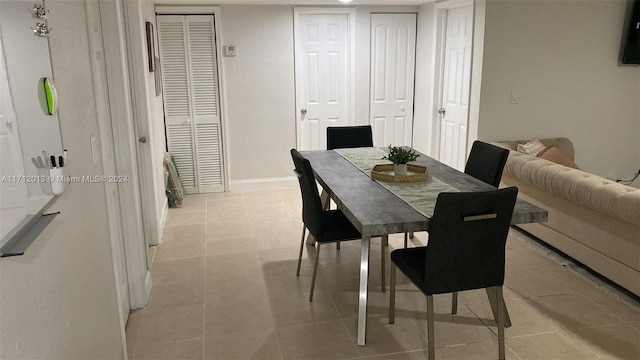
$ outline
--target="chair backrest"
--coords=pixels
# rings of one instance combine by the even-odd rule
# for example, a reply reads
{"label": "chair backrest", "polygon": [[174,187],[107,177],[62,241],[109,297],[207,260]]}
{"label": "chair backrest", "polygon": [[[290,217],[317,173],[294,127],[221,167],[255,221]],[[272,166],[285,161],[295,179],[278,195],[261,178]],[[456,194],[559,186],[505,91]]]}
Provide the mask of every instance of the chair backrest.
{"label": "chair backrest", "polygon": [[372,128],[369,124],[365,126],[355,126],[333,127],[327,127],[327,150],[343,148],[373,147]]}
{"label": "chair backrest", "polygon": [[508,149],[503,148],[480,141],[474,141],[468,160],[465,167],[465,173],[497,188],[499,186],[502,175],[509,153]]}
{"label": "chair backrest", "polygon": [[324,232],[323,219],[322,213],[323,213],[322,205],[315,178],[311,165],[308,159],[304,158],[297,150],[291,148],[291,154],[295,167],[294,171],[298,177],[303,203],[303,221],[308,230],[316,237],[321,237]]}
{"label": "chair backrest", "polygon": [[445,293],[503,285],[505,270],[505,247],[518,190],[515,186],[508,188],[484,192],[440,193],[437,199],[433,217],[429,226],[429,237],[426,249],[425,270],[425,290],[427,294]]}

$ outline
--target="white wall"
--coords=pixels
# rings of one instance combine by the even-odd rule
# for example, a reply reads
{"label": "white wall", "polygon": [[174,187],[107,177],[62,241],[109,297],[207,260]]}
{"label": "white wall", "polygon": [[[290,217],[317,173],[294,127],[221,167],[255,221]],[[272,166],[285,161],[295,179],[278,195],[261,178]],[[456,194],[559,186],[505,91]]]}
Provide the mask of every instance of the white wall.
{"label": "white wall", "polygon": [[[520,139],[539,137],[567,136],[575,143],[576,162],[585,170],[599,175],[618,178],[629,178],[639,169],[640,161],[640,67],[618,66],[618,61],[626,9],[626,1],[487,1],[484,56],[478,137],[485,140]],[[519,96],[519,105],[509,105],[510,90],[516,90]]]}
{"label": "white wall", "polygon": [[220,90],[224,97],[223,112],[228,127],[225,148],[229,155],[228,174],[231,183],[240,180],[291,176],[292,170],[289,149],[294,148],[296,140],[295,125],[295,111],[293,29],[293,11],[291,6],[222,6],[221,11],[221,25],[221,45],[235,45],[237,53],[236,57],[222,57],[222,74],[225,87]]}
{"label": "white wall", "polygon": [[[36,358],[41,359],[99,358],[114,359],[123,358],[114,274],[108,230],[105,193],[103,184],[72,184],[49,210],[61,212],[29,248],[24,256],[0,259],[0,359]],[[68,175],[102,175],[101,161],[93,165],[89,139],[90,135],[98,135],[96,112],[91,83],[91,72],[84,7],[82,1],[55,1],[46,3],[50,10],[49,23],[54,30],[50,39],[53,69],[60,102],[59,115],[64,147],[69,150]]]}
{"label": "white wall", "polygon": [[[262,178],[280,178],[293,176],[289,149],[296,147],[296,125],[294,63],[293,6],[221,6],[221,45],[236,45],[238,54],[234,57],[222,57],[222,68],[225,86],[222,90],[225,100],[223,111],[226,118],[228,139],[225,147],[229,154],[228,174],[231,185]],[[417,12],[417,7],[357,7],[356,82],[356,124],[367,124],[369,115],[369,85],[370,11],[391,12],[395,11]]]}

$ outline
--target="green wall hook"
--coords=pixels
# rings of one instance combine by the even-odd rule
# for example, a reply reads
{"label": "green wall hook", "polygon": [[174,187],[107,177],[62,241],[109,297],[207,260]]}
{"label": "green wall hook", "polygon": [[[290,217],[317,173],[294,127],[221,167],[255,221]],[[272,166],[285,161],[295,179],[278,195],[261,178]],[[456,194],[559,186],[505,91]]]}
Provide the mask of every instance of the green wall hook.
{"label": "green wall hook", "polygon": [[42,78],[42,82],[44,90],[44,93],[46,112],[49,115],[53,115],[56,113],[58,106],[58,98],[57,93],[54,82],[49,78]]}

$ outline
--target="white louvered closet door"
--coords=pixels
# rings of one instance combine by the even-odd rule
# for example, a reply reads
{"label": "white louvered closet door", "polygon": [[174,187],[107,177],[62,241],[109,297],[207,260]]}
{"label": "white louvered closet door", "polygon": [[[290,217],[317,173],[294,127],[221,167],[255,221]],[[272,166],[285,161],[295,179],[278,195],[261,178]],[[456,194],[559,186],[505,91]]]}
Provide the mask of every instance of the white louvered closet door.
{"label": "white louvered closet door", "polygon": [[166,132],[169,150],[173,154],[185,191],[191,193],[224,192],[224,179],[222,157],[221,126],[219,108],[217,63],[215,41],[214,18],[210,15],[157,15],[157,21],[162,69]]}

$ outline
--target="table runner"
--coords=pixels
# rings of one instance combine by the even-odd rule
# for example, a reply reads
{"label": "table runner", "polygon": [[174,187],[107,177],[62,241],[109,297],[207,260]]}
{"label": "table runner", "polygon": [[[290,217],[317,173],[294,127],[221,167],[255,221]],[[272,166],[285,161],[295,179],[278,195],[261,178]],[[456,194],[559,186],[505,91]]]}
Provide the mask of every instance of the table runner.
{"label": "table runner", "polygon": [[[428,175],[427,180],[422,182],[402,183],[397,183],[374,180],[426,217],[431,218],[434,210],[437,197],[440,192],[458,192],[460,191],[430,175]],[[334,149],[336,152],[363,172],[370,177],[371,171],[375,165],[382,164],[390,164],[391,162],[387,160],[382,160],[382,157],[388,155],[388,152],[380,148],[370,147],[360,148]]]}

